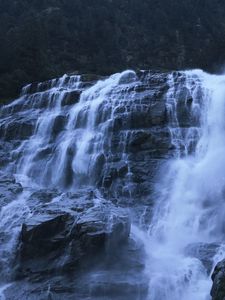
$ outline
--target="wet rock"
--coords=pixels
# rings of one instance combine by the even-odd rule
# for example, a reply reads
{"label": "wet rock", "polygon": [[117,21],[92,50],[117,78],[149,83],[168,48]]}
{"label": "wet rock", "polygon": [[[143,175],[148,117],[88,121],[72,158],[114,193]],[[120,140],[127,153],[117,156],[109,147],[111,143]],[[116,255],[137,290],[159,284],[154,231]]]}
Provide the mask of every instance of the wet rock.
{"label": "wet rock", "polygon": [[131,153],[137,153],[141,154],[141,153],[145,156],[148,152],[151,152],[153,157],[157,157],[158,155],[162,154],[162,156],[168,153],[171,143],[170,135],[167,129],[164,129],[158,128],[154,130],[138,131],[133,132],[130,137],[128,147]]}
{"label": "wet rock", "polygon": [[15,200],[20,193],[22,193],[23,189],[21,185],[22,184],[17,183],[14,177],[13,176],[1,173],[0,174],[0,211],[3,206],[4,206]]}
{"label": "wet rock", "polygon": [[223,260],[217,264],[212,275],[213,285],[211,291],[212,300],[224,300],[225,298],[225,260]]}
{"label": "wet rock", "polygon": [[51,203],[53,201],[62,195],[63,194],[56,189],[43,189],[34,192],[31,194],[27,202],[30,209],[32,210],[36,208],[37,209],[38,209],[40,205],[47,204]]}
{"label": "wet rock", "polygon": [[[20,253],[18,260],[17,274],[17,278],[32,277],[34,273],[36,278],[41,278],[41,274],[49,274],[58,270],[58,272],[67,272],[76,270],[76,268],[82,266],[83,262],[93,261],[100,253],[110,255],[114,250],[127,242],[129,237],[130,229],[130,222],[129,217],[124,209],[114,206],[111,202],[106,202],[93,192],[88,195],[80,194],[63,194],[61,199],[37,205],[32,208],[32,216],[27,219],[22,226]],[[45,197],[42,190],[38,195],[49,199],[49,191]],[[33,194],[32,199],[35,198]]]}
{"label": "wet rock", "polygon": [[127,300],[146,299],[148,291],[148,280],[145,275],[144,271],[145,267],[144,254],[144,250],[142,246],[134,240],[130,238],[127,244],[122,244],[113,250],[110,255],[101,256],[97,263],[93,263],[88,269],[82,268],[82,270],[76,269],[76,273],[58,274],[50,274],[47,276],[43,276],[42,281],[35,280],[34,278],[26,280],[21,280],[13,283],[5,292],[6,300],[29,299],[29,300],[46,299],[51,295],[51,299],[58,300],[62,299],[71,300],[76,299],[80,300],[87,299],[94,299],[98,300],[103,298],[109,300]]}
{"label": "wet rock", "polygon": [[115,272],[115,270],[110,276],[107,271],[98,273],[90,279],[91,295],[92,299],[103,297],[107,297],[104,299],[119,299],[123,300],[128,299],[146,299],[148,291],[148,287],[147,280],[145,280],[141,277],[136,274],[133,276],[127,274],[123,274],[123,271],[119,271]]}
{"label": "wet rock", "polygon": [[13,144],[9,142],[5,141],[0,141],[0,167],[3,167],[10,163],[11,159],[11,158],[9,154],[10,153],[13,151]]}
{"label": "wet rock", "polygon": [[94,166],[91,173],[91,178],[95,178],[94,179],[93,183],[98,185],[101,180],[102,174],[103,169],[106,161],[105,155],[102,153],[98,155],[94,163]]}
{"label": "wet rock", "polygon": [[16,139],[25,139],[32,135],[32,133],[34,129],[34,125],[31,120],[27,119],[28,120],[22,119],[20,120],[14,120],[11,122],[7,124],[0,126],[0,133],[3,138],[8,141]]}
{"label": "wet rock", "polygon": [[87,249],[92,250],[98,249],[102,247],[109,247],[109,250],[117,245],[121,242],[127,241],[130,231],[130,224],[128,216],[124,213],[122,209],[114,207],[110,204],[100,205],[95,206],[88,211],[84,215],[80,217],[77,223],[76,230],[82,241],[83,246]]}
{"label": "wet rock", "polygon": [[22,94],[32,94],[36,92],[38,88],[38,82],[34,82],[26,86],[22,89]]}
{"label": "wet rock", "polygon": [[66,118],[67,120],[66,116],[62,115],[58,115],[55,119],[52,127],[52,136],[54,137],[56,136],[63,130],[66,123]]}
{"label": "wet rock", "polygon": [[61,103],[62,106],[71,105],[78,103],[81,93],[81,91],[80,90],[76,90],[71,92],[66,93],[66,94],[63,99]]}
{"label": "wet rock", "polygon": [[[81,184],[91,184],[100,188],[108,189],[110,196],[118,196],[120,191],[127,191],[132,188],[132,201],[139,201],[141,190],[144,197],[147,193],[148,177],[154,167],[151,163],[155,160],[163,160],[173,155],[174,147],[171,143],[171,137],[168,128],[168,114],[166,102],[168,87],[168,73],[163,73],[157,71],[138,71],[137,75],[132,71],[124,72],[118,85],[104,97],[102,103],[96,107],[97,111],[93,119],[96,133],[85,149],[89,162],[88,171],[84,174],[74,169],[73,163],[78,149],[77,142],[83,134],[89,121],[88,112],[89,106],[83,105],[70,125],[73,129],[71,133],[71,144],[67,148],[62,165],[62,175],[56,183],[52,169],[47,173],[42,174],[42,168],[36,168],[31,175],[36,177],[38,182],[49,184],[53,182],[61,188],[70,188],[74,183]],[[41,114],[45,112],[46,107],[54,114],[56,100],[60,100],[57,95],[63,96],[60,111],[51,125],[52,131],[51,135],[37,151],[33,159],[34,165],[38,164],[42,166],[51,165],[52,167],[58,163],[60,149],[59,144],[62,140],[57,138],[66,132],[71,106],[79,101],[80,94],[99,79],[104,79],[98,76],[89,74],[81,76],[79,86],[77,84],[77,77],[67,76],[27,87],[27,96],[17,101],[1,111],[3,117],[0,122],[0,133],[10,141],[28,139],[34,131],[34,125]],[[190,93],[185,84],[185,77],[183,73],[174,72],[174,85],[178,99],[178,120],[182,126],[190,126],[190,115],[192,107],[192,101]],[[18,148],[18,154],[11,159],[16,161],[23,153],[24,149]],[[127,166],[121,168],[114,163],[122,164],[125,159]],[[131,181],[129,187],[126,186],[126,175]],[[132,163],[132,174],[127,175]],[[4,156],[3,160],[6,164],[9,159]],[[100,153],[94,153],[99,146]],[[192,143],[194,149],[195,145],[195,136]],[[73,90],[73,84],[76,85],[77,90]],[[189,128],[184,127],[182,133]],[[17,113],[12,113],[14,107]],[[141,171],[142,166],[146,172]]]}
{"label": "wet rock", "polygon": [[133,133],[132,133],[131,137],[129,141],[129,145],[130,149],[135,149],[136,147],[136,149],[140,147],[143,144],[151,138],[151,133],[149,133],[145,131],[137,131]]}
{"label": "wet rock", "polygon": [[126,162],[120,162],[117,167],[118,176],[120,177],[124,177],[128,172],[128,166]]}
{"label": "wet rock", "polygon": [[[75,272],[57,273],[42,274],[41,280],[37,273],[30,275],[25,279],[15,282],[5,291],[6,300],[17,299],[48,299],[49,293],[53,299],[94,299],[125,300],[129,299],[134,300],[139,299],[146,299],[148,291],[148,280],[145,275],[145,258],[143,245],[131,237],[126,243],[120,243],[117,247],[113,247],[111,250],[107,247],[106,255],[93,254],[92,251],[84,258],[86,262],[90,257],[92,261],[89,266],[83,264],[82,268],[76,268]],[[35,267],[40,269],[40,260],[38,265]],[[74,256],[78,252],[73,252]]]}
{"label": "wet rock", "polygon": [[165,102],[161,101],[158,101],[153,104],[150,109],[151,123],[152,126],[161,125],[165,124],[167,120],[166,115],[166,109]]}
{"label": "wet rock", "polygon": [[48,146],[50,147],[41,148],[37,153],[35,157],[35,159],[36,161],[41,160],[48,156],[50,156],[53,150],[53,146]]}
{"label": "wet rock", "polygon": [[24,260],[29,259],[33,259],[36,257],[40,257],[52,252],[63,246],[66,239],[67,232],[66,231],[66,224],[69,219],[69,214],[49,214],[35,215],[29,219],[23,224],[21,234],[21,240],[22,244],[21,251],[21,259]]}

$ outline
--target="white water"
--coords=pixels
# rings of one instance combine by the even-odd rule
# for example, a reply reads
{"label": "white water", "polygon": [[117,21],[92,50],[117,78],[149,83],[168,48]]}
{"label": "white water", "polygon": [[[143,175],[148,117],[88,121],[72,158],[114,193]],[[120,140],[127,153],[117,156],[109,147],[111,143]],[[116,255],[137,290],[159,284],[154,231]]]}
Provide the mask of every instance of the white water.
{"label": "white water", "polygon": [[[91,173],[94,169],[98,158],[103,154],[106,147],[110,147],[105,143],[112,129],[114,118],[114,111],[118,108],[126,104],[127,98],[122,93],[116,91],[124,84],[119,82],[128,76],[133,76],[131,81],[124,85],[124,88],[128,87],[136,78],[135,72],[129,70],[115,74],[104,80],[100,80],[91,87],[83,91],[80,87],[80,76],[73,76],[71,81],[66,81],[67,76],[64,76],[57,81],[53,80],[48,91],[41,92],[42,83],[40,86],[40,90],[30,97],[35,105],[36,101],[41,103],[45,98],[47,103],[44,111],[40,111],[36,122],[34,134],[29,139],[24,141],[16,151],[18,153],[22,153],[21,158],[18,162],[16,168],[16,173],[25,175],[39,185],[44,186],[58,186],[68,188],[65,178],[69,176],[72,180],[68,185],[75,187],[85,184],[93,183],[94,179]],[[65,117],[64,107],[62,106],[62,102],[68,92],[76,91],[78,90],[82,91],[78,102],[73,106]],[[65,125],[58,136],[54,137],[54,126],[56,119],[64,115],[65,119]],[[27,102],[23,97],[29,89],[29,85],[23,89],[22,97],[22,101]],[[51,155],[40,157],[40,153],[49,152]],[[31,111],[31,113],[37,114],[37,111]],[[71,174],[66,175],[67,172]]]}
{"label": "white water", "polygon": [[[187,253],[187,247],[201,243],[206,246],[215,243],[222,245],[215,255],[211,258],[214,265],[225,256],[223,241],[225,234],[225,127],[225,76],[218,76],[208,75],[200,70],[182,72],[181,86],[185,85],[192,97],[192,104],[188,103],[188,99],[183,99],[186,106],[191,106],[192,127],[180,127],[178,112],[180,88],[172,74],[168,76],[169,89],[166,100],[169,119],[170,132],[175,151],[175,155],[161,171],[161,179],[156,188],[157,195],[153,218],[148,232],[143,232],[134,225],[132,231],[134,236],[143,242],[146,253],[146,275],[149,279],[149,291],[148,300],[208,300],[212,283],[209,274],[200,260]],[[45,99],[50,99],[46,111],[39,113],[34,134],[19,147],[16,151],[23,153],[17,167],[17,172],[32,180],[31,184],[54,186],[63,185],[68,160],[68,150],[75,149],[70,162],[74,176],[72,185],[76,185],[76,181],[86,175],[89,180],[97,158],[101,153],[106,154],[110,147],[104,144],[111,139],[105,139],[110,133],[110,127],[114,120],[114,113],[118,107],[127,110],[126,99],[122,93],[118,94],[116,90],[122,77],[131,71],[116,74],[86,90],[82,94],[79,102],[70,109],[65,127],[56,139],[52,142],[52,128],[56,117],[64,113],[61,102],[66,92],[79,89],[79,77],[74,77],[72,82],[65,84],[64,77],[57,82],[53,82],[47,98],[44,92]],[[10,252],[14,246],[14,240],[18,235],[23,216],[30,214],[25,199],[30,195],[28,193],[5,207],[1,212],[0,228],[10,232],[12,237],[6,247]],[[41,160],[36,160],[40,151],[52,146],[54,141],[54,147],[50,156]],[[122,153],[125,146],[124,139],[129,138],[126,132],[121,132],[120,139]],[[122,155],[122,159],[126,160],[126,154]],[[0,289],[0,296],[5,292]],[[129,185],[129,175],[126,181]],[[29,87],[24,90],[25,94]],[[58,89],[64,87],[62,91]]]}
{"label": "white water", "polygon": [[[177,97],[171,75],[169,77],[170,88],[167,94],[167,100],[168,110],[173,111],[170,115],[170,126],[171,136],[176,149],[176,157],[167,164],[162,171],[160,183],[156,188],[158,195],[157,203],[155,207],[153,219],[147,234],[134,227],[133,232],[144,244],[147,256],[146,261],[146,273],[149,278],[149,300],[204,300],[211,299],[210,290],[212,283],[210,277],[202,263],[198,258],[193,257],[187,253],[187,247],[201,243],[207,245],[218,242],[222,246],[212,259],[214,265],[225,256],[223,244],[225,233],[225,113],[225,76],[219,76],[209,75],[200,71],[196,70],[184,72],[185,83],[193,98],[192,107],[192,115],[198,114],[200,122],[200,128],[179,128],[177,113]],[[189,150],[194,131],[194,138],[198,141],[194,151]],[[202,97],[198,97],[200,89]]]}

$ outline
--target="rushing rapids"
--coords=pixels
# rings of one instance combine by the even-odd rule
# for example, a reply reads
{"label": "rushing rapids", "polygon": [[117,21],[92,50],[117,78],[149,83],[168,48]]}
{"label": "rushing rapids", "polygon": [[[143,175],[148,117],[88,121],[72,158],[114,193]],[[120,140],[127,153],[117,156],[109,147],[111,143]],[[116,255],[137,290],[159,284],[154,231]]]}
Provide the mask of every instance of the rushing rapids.
{"label": "rushing rapids", "polygon": [[224,137],[225,121],[225,77],[206,74],[199,70],[165,73],[143,71],[139,72],[127,71],[104,78],[87,75],[65,75],[59,79],[26,86],[22,91],[20,98],[1,108],[0,130],[1,136],[0,158],[2,167],[0,179],[1,196],[0,205],[0,235],[1,239],[0,258],[0,299],[39,299],[78,299],[203,300],[211,299],[210,292],[212,284],[210,276],[217,262],[224,258],[225,199],[225,141]]}

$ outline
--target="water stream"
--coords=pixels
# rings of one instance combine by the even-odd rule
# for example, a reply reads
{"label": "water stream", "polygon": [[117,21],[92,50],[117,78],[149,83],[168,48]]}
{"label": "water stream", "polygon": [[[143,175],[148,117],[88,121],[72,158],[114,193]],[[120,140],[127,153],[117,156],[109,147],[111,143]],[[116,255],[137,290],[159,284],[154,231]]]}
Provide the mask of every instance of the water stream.
{"label": "water stream", "polygon": [[[165,75],[168,88],[165,97],[168,126],[173,154],[158,170],[158,181],[155,185],[153,216],[147,220],[147,230],[143,230],[136,222],[132,226],[132,236],[143,244],[146,256],[145,275],[149,282],[147,300],[210,300],[211,279],[210,275],[216,263],[225,256],[224,246],[225,222],[225,76],[210,75],[199,70],[180,72],[177,78],[173,73]],[[11,237],[0,252],[2,260],[6,251],[11,252],[23,221],[30,213],[26,203],[32,189],[47,187],[59,187],[65,191],[74,190],[79,186],[96,185],[100,177],[105,178],[110,165],[124,163],[128,171],[120,183],[121,189],[129,191],[128,198],[132,198],[132,179],[131,156],[128,150],[128,144],[134,135],[148,129],[130,128],[128,122],[118,133],[115,147],[112,142],[113,134],[116,130],[116,121],[124,122],[118,116],[122,111],[124,120],[133,110],[143,112],[146,108],[140,100],[136,101],[135,86],[140,83],[134,71],[125,71],[98,82],[86,89],[82,88],[81,76],[73,76],[69,79],[65,76],[58,80],[52,81],[47,91],[42,91],[43,87],[39,84],[37,93],[28,96],[30,86],[25,87],[21,98],[4,109],[13,112],[13,107],[26,101],[26,113],[35,115],[35,124],[33,134],[22,142],[11,154],[16,159],[5,168],[13,172],[26,188],[21,197],[1,209],[0,231],[7,233],[11,230]],[[79,101],[69,108],[62,104],[68,92],[80,92]],[[190,97],[183,97],[179,94],[184,86]],[[4,288],[0,288],[0,299],[4,299]],[[3,120],[8,124],[10,117],[8,116]],[[115,194],[119,194],[117,184]],[[43,100],[45,105],[43,110]]]}
{"label": "water stream", "polygon": [[170,113],[169,125],[173,144],[175,145],[175,157],[168,162],[161,171],[162,178],[156,187],[158,198],[154,210],[154,215],[148,233],[144,233],[135,228],[136,235],[144,242],[147,256],[147,266],[146,271],[149,276],[149,300],[158,300],[162,299],[169,300],[202,300],[211,299],[209,295],[211,286],[210,274],[212,269],[207,270],[200,259],[191,255],[190,249],[201,247],[206,250],[215,244],[215,256],[211,258],[213,266],[224,257],[225,209],[224,195],[225,189],[225,137],[224,133],[225,127],[225,76],[219,76],[209,75],[200,71],[185,71],[185,83],[193,98],[192,109],[193,119],[197,117],[200,123],[199,127],[180,128],[177,116],[177,91],[171,78],[169,78],[170,87],[167,94],[167,103]]}

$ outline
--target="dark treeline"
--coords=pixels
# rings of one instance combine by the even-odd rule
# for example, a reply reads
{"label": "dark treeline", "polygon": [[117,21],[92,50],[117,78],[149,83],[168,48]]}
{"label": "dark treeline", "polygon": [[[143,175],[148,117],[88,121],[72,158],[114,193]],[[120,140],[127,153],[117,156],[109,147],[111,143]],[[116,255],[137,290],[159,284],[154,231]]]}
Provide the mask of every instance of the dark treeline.
{"label": "dark treeline", "polygon": [[200,67],[206,70],[215,71],[224,63],[225,51],[225,0],[16,0],[0,0],[0,98],[5,99],[16,96],[21,86],[29,82],[43,80],[73,71],[107,74],[127,68],[139,68],[144,69],[155,68],[170,69]]}

